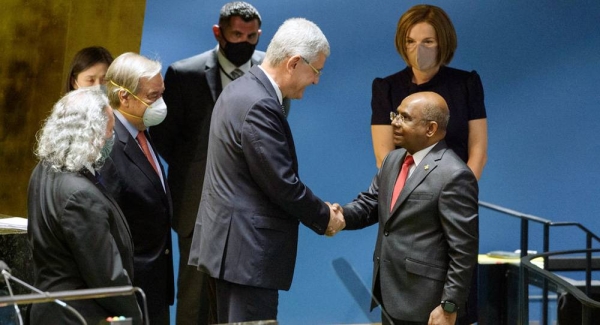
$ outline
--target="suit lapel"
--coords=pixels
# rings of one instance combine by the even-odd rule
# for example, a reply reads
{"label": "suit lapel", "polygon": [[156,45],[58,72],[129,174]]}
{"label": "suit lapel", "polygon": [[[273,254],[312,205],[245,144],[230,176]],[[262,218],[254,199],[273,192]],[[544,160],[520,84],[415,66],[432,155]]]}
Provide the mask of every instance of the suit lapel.
{"label": "suit lapel", "polygon": [[208,85],[212,96],[213,102],[217,102],[216,101],[222,90],[222,85],[220,77],[217,53],[217,49],[215,49],[211,58],[207,60],[205,68],[205,73]]}
{"label": "suit lapel", "polygon": [[435,145],[432,149],[423,159],[416,168],[413,173],[407,180],[393,209],[390,214],[390,218],[398,214],[398,209],[409,197],[419,184],[421,184],[433,170],[435,170],[438,164],[447,148],[445,142],[442,140]]}
{"label": "suit lapel", "polygon": [[[118,139],[123,147],[123,152],[128,159],[143,172],[143,173],[153,185],[157,189],[164,193],[164,189],[160,178],[148,160],[137,142],[118,118],[115,121],[115,125],[114,129]],[[148,141],[150,141],[148,135],[147,136]],[[152,143],[150,143],[151,147]]]}
{"label": "suit lapel", "polygon": [[[385,199],[381,203],[385,208],[385,219],[389,218],[391,214],[389,207],[390,207],[395,183],[397,179],[403,162],[407,152],[403,149],[398,149],[391,152],[385,159],[382,165],[380,173],[381,174],[380,195]],[[399,205],[398,201],[393,210]]]}

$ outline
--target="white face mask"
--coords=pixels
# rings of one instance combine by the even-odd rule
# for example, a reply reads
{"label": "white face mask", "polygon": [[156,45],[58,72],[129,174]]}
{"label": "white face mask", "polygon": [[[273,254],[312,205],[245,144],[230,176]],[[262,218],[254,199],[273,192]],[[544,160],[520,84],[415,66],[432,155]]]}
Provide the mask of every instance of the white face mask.
{"label": "white face mask", "polygon": [[437,59],[437,47],[427,47],[422,44],[420,44],[414,51],[413,63],[415,68],[419,70],[424,71],[435,67]]}
{"label": "white face mask", "polygon": [[143,122],[146,127],[149,127],[157,125],[163,122],[166,117],[167,113],[167,106],[162,97],[161,97],[153,103],[149,106],[148,106],[143,115]]}

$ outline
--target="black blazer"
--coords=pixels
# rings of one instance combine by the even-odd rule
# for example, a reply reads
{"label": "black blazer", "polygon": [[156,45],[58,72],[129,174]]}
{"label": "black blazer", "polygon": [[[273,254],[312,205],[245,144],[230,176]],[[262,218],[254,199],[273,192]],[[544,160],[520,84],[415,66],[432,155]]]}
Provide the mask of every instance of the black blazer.
{"label": "black blazer", "polygon": [[213,277],[240,284],[271,289],[288,290],[291,284],[296,260],[299,221],[319,234],[324,234],[330,218],[330,209],[299,179],[297,158],[290,128],[274,89],[265,73],[258,67],[253,67],[249,72],[226,87],[215,105],[211,122],[207,162],[202,198],[195,227],[189,262]]}
{"label": "black blazer", "polygon": [[[172,207],[168,184],[163,188],[160,178],[153,168],[136,141],[131,135],[119,119],[115,117],[115,142],[109,158],[101,170],[102,177],[107,188],[121,207],[131,229],[134,245],[135,274],[134,285],[141,287],[146,295],[149,309],[157,308],[172,305],[174,298],[174,281],[171,236],[171,225]],[[152,144],[151,140],[148,136],[148,141]]]}
{"label": "black blazer", "polygon": [[[35,280],[34,286],[44,291],[59,291],[132,285],[133,265],[133,245],[130,229],[121,210],[111,196],[87,169],[79,173],[63,172],[54,172],[42,163],[38,163],[31,176],[28,191],[28,236],[33,254]],[[98,299],[74,300],[66,302],[78,311],[86,320],[88,324],[98,324],[100,320],[110,316],[121,315],[135,318],[135,324],[141,324],[141,312],[134,296],[123,296]],[[30,310],[31,324],[80,324],[79,319],[74,317],[72,313],[54,303],[33,304]]]}
{"label": "black blazer", "polygon": [[[424,158],[406,182],[392,211],[390,207],[394,185],[406,153],[405,149],[397,149],[388,154],[367,192],[363,192],[352,202],[343,207],[348,230],[357,229],[379,223],[378,235],[374,255],[373,292],[379,297],[387,312],[395,319],[418,322],[427,322],[429,315],[442,300],[449,300],[458,304],[462,315],[469,290],[472,274],[477,262],[478,246],[478,186],[476,178],[466,164],[451,150],[447,148],[445,141],[440,141]],[[381,286],[376,286],[377,276]]]}

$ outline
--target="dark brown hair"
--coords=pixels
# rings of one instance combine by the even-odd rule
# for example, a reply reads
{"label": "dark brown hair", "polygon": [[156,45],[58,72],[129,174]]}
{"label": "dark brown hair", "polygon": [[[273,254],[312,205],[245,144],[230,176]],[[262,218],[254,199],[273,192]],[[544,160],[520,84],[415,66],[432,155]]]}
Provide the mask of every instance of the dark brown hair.
{"label": "dark brown hair", "polygon": [[64,89],[64,93],[74,90],[72,83],[73,79],[76,79],[79,74],[80,73],[98,63],[105,63],[108,65],[112,64],[113,58],[109,51],[103,47],[99,46],[94,46],[92,47],[87,47],[82,49],[75,55],[71,64]]}

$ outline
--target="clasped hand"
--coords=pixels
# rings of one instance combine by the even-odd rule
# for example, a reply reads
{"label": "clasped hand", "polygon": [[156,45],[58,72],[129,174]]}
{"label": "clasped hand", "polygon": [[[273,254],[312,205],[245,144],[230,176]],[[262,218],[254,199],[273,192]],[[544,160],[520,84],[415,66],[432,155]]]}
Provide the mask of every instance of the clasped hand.
{"label": "clasped hand", "polygon": [[325,235],[328,236],[334,236],[338,232],[342,230],[346,225],[345,220],[343,214],[343,210],[340,205],[336,203],[332,204],[328,202],[326,202],[330,209],[330,219]]}

